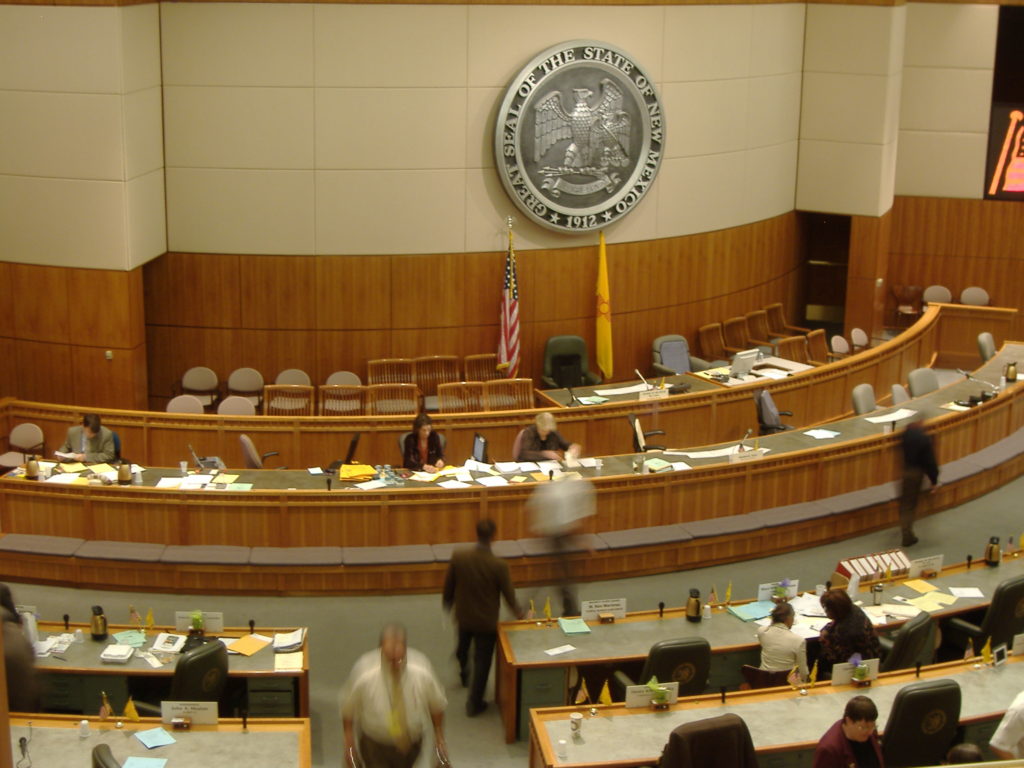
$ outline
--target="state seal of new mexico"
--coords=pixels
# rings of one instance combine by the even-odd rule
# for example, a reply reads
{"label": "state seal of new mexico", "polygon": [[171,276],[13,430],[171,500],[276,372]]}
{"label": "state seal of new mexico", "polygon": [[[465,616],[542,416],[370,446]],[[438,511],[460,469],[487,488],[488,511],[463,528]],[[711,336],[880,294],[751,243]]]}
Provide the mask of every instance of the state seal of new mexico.
{"label": "state seal of new mexico", "polygon": [[650,189],[662,161],[665,123],[658,95],[650,78],[631,56],[609,44],[592,41],[570,41],[541,52],[518,73],[507,88],[496,122],[495,145],[497,171],[510,197],[529,218],[550,229],[566,232],[580,232],[603,228],[630,212]]}

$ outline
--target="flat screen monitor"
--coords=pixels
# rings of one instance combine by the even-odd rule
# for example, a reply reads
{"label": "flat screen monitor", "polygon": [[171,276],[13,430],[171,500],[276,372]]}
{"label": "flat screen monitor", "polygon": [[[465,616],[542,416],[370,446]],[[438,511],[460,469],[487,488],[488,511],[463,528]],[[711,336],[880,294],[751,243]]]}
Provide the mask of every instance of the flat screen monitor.
{"label": "flat screen monitor", "polygon": [[345,458],[334,461],[328,467],[328,471],[335,472],[342,466],[352,464],[358,444],[360,439],[361,433],[355,433],[351,438]]}
{"label": "flat screen monitor", "polygon": [[487,439],[478,433],[475,433],[473,440],[472,453],[473,460],[482,463],[488,463],[487,452]]}
{"label": "flat screen monitor", "polygon": [[730,370],[730,375],[732,378],[741,379],[749,375],[751,370],[761,353],[757,348],[740,351],[733,358]]}

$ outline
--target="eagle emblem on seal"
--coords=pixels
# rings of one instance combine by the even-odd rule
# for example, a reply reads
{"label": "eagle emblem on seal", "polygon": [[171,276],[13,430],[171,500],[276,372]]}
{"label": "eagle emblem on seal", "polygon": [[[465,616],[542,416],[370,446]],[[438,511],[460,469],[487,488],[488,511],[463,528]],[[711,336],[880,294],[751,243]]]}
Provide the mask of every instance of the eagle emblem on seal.
{"label": "eagle emblem on seal", "polygon": [[[595,94],[589,87],[573,88],[574,105],[566,109],[561,91],[552,92],[535,105],[535,127],[534,162],[541,162],[559,143],[569,140],[560,164],[540,167],[540,172],[544,177],[543,187],[557,197],[564,191],[573,194],[586,194],[602,188],[610,193],[620,184],[620,175],[611,169],[625,167],[630,161],[628,152],[631,128],[630,116],[622,109],[623,93],[617,84],[607,77],[600,81],[600,93],[595,106],[589,102]],[[565,177],[593,177],[594,182],[583,184],[566,183]]]}

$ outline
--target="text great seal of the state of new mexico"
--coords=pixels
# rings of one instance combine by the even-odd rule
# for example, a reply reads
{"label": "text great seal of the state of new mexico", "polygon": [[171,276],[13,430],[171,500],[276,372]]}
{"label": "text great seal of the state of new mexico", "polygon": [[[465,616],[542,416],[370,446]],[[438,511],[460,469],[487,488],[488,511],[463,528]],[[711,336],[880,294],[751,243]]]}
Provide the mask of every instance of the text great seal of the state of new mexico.
{"label": "text great seal of the state of new mexico", "polygon": [[650,189],[662,160],[665,125],[661,104],[653,82],[631,56],[609,44],[592,41],[573,41],[560,44],[537,55],[509,84],[496,120],[495,147],[497,170],[510,197],[532,220],[550,229],[565,232],[580,232],[603,228],[630,212]]}

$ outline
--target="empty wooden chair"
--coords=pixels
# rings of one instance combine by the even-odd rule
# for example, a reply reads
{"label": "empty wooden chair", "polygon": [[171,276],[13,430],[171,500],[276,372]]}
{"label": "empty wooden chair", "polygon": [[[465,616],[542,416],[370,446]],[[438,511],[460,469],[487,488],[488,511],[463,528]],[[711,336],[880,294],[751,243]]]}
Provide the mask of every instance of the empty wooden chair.
{"label": "empty wooden chair", "polygon": [[782,303],[778,302],[766,306],[765,310],[767,314],[768,321],[768,325],[771,336],[787,336],[795,334],[804,334],[809,333],[810,329],[803,327],[790,324],[786,319]]}
{"label": "empty wooden chair", "polygon": [[428,411],[434,411],[438,410],[437,393],[438,384],[460,381],[459,364],[458,357],[453,356],[434,356],[420,357],[413,360],[413,382],[419,389],[424,398],[424,409]]}
{"label": "empty wooden chair", "polygon": [[275,384],[264,387],[263,410],[263,415],[288,416],[312,416],[314,412],[314,390],[313,386],[297,385],[285,385]]}
{"label": "empty wooden chair", "polygon": [[166,407],[166,412],[171,413],[196,414],[202,414],[205,412],[202,402],[194,395],[185,394],[174,397],[170,400]]}
{"label": "empty wooden chair", "polygon": [[752,347],[748,341],[748,337],[746,321],[745,317],[735,317],[725,320],[722,326],[722,333],[726,351],[733,354]]}
{"label": "empty wooden chair", "polygon": [[8,439],[8,446],[9,450],[0,457],[0,467],[9,468],[19,466],[25,462],[27,455],[45,454],[44,445],[44,434],[41,428],[33,423],[20,423],[11,430]]}
{"label": "empty wooden chair", "polygon": [[899,327],[905,327],[915,322],[921,313],[921,300],[923,292],[919,286],[907,285],[894,285],[891,290],[895,304],[895,325]]}
{"label": "empty wooden chair", "polygon": [[531,379],[523,378],[516,378],[512,379],[498,379],[485,382],[483,386],[484,409],[489,411],[529,409],[533,407],[533,384]]}
{"label": "empty wooden chair", "polygon": [[711,323],[700,327],[698,331],[698,338],[703,358],[707,360],[729,360],[732,356],[725,346],[721,323]]}
{"label": "empty wooden chair", "polygon": [[347,385],[358,386],[362,385],[362,381],[358,375],[350,371],[334,371],[327,379],[325,385]]}
{"label": "empty wooden chair", "polygon": [[260,407],[262,403],[264,380],[262,375],[253,368],[238,368],[230,374],[227,383],[227,394],[245,397],[251,400],[256,408]]}
{"label": "empty wooden chair", "polygon": [[234,415],[249,416],[257,414],[253,402],[247,398],[239,396],[229,396],[223,400],[218,404],[217,411],[218,415]]}
{"label": "empty wooden chair", "polygon": [[833,361],[835,359],[829,351],[824,330],[820,329],[814,329],[807,334],[806,338],[809,364],[816,365],[823,365]]}
{"label": "empty wooden chair", "polygon": [[484,410],[483,400],[484,382],[478,381],[464,381],[460,382],[445,383],[438,385],[438,410],[442,413],[454,413],[477,412]]}
{"label": "empty wooden chair", "polygon": [[808,358],[806,337],[802,336],[792,336],[783,338],[777,340],[776,345],[777,353],[778,357],[800,363],[808,364]]}
{"label": "empty wooden chair", "polygon": [[396,415],[407,414],[414,415],[420,412],[421,393],[413,383],[396,383],[394,384],[372,384],[366,387],[366,413],[370,415]]}
{"label": "empty wooden chair", "polygon": [[366,388],[360,385],[338,384],[328,384],[319,386],[319,414],[325,416],[350,416],[363,414]]}
{"label": "empty wooden chair", "polygon": [[413,384],[413,360],[408,358],[387,358],[367,361],[367,380],[370,385],[379,384],[406,383]]}
{"label": "empty wooden chair", "polygon": [[484,353],[480,354],[468,355],[464,358],[464,375],[466,381],[485,381],[504,377],[503,373],[497,370],[497,353]]}

